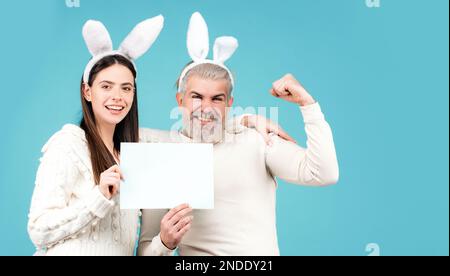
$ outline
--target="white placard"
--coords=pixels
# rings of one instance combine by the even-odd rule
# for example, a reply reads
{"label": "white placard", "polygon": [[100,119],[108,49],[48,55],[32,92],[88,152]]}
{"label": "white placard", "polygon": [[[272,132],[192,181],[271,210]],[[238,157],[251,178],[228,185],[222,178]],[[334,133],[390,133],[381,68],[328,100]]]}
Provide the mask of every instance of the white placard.
{"label": "white placard", "polygon": [[121,143],[121,161],[120,166],[124,179],[121,184],[120,191],[120,203],[121,209],[169,209],[187,202],[193,209],[214,209],[213,144],[181,143]]}

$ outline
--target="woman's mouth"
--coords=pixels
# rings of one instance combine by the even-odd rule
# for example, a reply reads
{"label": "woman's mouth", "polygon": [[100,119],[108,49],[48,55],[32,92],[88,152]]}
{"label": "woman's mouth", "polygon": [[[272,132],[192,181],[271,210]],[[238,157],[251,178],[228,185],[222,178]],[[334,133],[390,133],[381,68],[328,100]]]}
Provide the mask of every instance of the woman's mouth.
{"label": "woman's mouth", "polygon": [[123,106],[113,105],[109,105],[104,107],[110,111],[110,113],[117,115],[115,114],[119,114],[126,108]]}

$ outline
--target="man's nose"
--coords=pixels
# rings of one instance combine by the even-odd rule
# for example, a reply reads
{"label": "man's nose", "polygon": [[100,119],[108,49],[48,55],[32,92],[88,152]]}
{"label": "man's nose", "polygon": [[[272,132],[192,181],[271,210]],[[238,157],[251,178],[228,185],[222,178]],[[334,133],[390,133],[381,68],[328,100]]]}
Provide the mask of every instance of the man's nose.
{"label": "man's nose", "polygon": [[212,109],[213,105],[212,101],[209,99],[203,99],[201,105],[202,111],[204,112],[209,110]]}

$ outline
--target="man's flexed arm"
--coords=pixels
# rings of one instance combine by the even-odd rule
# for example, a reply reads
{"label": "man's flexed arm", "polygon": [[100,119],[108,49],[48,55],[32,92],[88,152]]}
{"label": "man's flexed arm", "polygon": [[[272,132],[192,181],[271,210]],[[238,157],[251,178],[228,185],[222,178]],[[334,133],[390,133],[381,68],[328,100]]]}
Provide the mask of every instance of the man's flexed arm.
{"label": "man's flexed arm", "polygon": [[299,105],[304,120],[307,139],[307,147],[303,148],[291,142],[286,141],[277,137],[273,137],[274,142],[272,146],[268,146],[266,152],[266,162],[268,168],[274,176],[279,177],[289,182],[299,184],[320,186],[333,184],[337,182],[339,177],[339,171],[335,148],[331,129],[329,125],[326,121],[319,105],[313,98],[293,76],[289,74],[273,83],[270,93],[274,96]]}

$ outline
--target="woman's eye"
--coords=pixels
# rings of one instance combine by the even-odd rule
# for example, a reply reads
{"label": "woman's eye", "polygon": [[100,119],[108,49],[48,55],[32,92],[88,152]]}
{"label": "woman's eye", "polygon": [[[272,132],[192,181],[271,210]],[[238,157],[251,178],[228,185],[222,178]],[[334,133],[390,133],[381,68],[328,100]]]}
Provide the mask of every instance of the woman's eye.
{"label": "woman's eye", "polygon": [[103,89],[107,90],[110,89],[110,86],[107,85],[103,85],[102,88]]}

